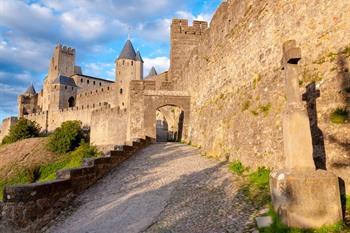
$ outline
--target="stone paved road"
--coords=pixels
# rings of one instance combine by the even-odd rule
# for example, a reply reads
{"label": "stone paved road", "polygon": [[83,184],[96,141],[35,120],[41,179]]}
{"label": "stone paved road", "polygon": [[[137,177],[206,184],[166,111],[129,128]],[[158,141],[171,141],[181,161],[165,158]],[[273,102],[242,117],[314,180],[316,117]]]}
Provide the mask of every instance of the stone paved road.
{"label": "stone paved road", "polygon": [[197,149],[181,144],[154,144],[141,151],[77,198],[70,209],[61,214],[52,225],[45,232],[74,233],[109,233],[158,232],[182,232],[186,233],[193,232],[251,232],[253,217],[256,211],[244,198],[239,191],[240,180],[228,172],[224,164],[201,157]]}

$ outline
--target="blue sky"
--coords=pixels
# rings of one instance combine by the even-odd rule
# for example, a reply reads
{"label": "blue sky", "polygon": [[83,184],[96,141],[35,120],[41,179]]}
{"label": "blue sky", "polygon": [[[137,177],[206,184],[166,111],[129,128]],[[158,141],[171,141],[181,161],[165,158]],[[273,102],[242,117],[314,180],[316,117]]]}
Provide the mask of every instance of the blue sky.
{"label": "blue sky", "polygon": [[129,30],[135,48],[140,50],[145,62],[145,74],[154,65],[159,72],[169,69],[169,29],[172,18],[182,18],[204,20],[209,20],[222,0],[107,0],[0,0],[0,119],[13,115],[17,115],[17,95],[23,92],[32,82],[38,91],[47,72],[49,60],[56,44],[59,43],[76,48],[77,52],[77,64],[81,66],[84,74],[114,80],[114,61],[118,56],[127,38]]}

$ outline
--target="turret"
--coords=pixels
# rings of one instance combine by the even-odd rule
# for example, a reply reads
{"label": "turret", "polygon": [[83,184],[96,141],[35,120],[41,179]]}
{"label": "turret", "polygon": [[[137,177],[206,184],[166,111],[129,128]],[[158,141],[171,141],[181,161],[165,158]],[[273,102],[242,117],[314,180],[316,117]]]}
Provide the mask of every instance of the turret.
{"label": "turret", "polygon": [[127,40],[125,44],[123,49],[118,58],[115,62],[116,66],[116,82],[120,87],[118,91],[119,93],[119,104],[120,108],[126,108],[127,104],[128,104],[129,86],[130,81],[135,80],[143,80],[143,60],[139,51],[135,53],[135,50],[130,40]]}
{"label": "turret", "polygon": [[53,56],[52,56],[49,68],[48,78],[51,82],[52,81],[60,74],[69,77],[75,74],[75,53],[76,55],[75,49],[58,44],[55,48]]}
{"label": "turret", "polygon": [[140,51],[137,51],[136,58],[136,75],[138,78],[139,76],[142,81],[143,78],[143,66],[144,62],[141,55]]}
{"label": "turret", "polygon": [[19,116],[21,117],[28,114],[35,113],[38,111],[38,105],[37,107],[38,99],[38,94],[37,94],[33,85],[34,84],[31,84],[24,93],[18,96],[18,108]]}
{"label": "turret", "polygon": [[201,38],[204,33],[208,28],[208,23],[204,21],[193,21],[193,26],[189,26],[188,20],[184,19],[173,19],[171,26],[171,36],[170,65],[169,74],[172,81],[176,81],[181,75],[182,70],[185,62],[187,61],[190,56],[193,49],[198,45]]}
{"label": "turret", "polygon": [[[75,49],[59,44],[55,47],[53,55],[50,62],[48,75],[44,82],[42,102],[42,110],[46,111],[50,109],[56,109],[66,107],[66,104],[62,104],[62,101],[58,99],[58,93],[61,97],[63,94],[58,92],[58,85],[56,83],[56,89],[53,83],[59,76],[70,77],[76,73],[76,72],[80,72],[75,65],[75,57],[76,53]],[[65,88],[66,85],[62,86]]]}
{"label": "turret", "polygon": [[153,66],[150,71],[148,75],[145,79],[151,78],[157,76],[158,74],[154,66]]}

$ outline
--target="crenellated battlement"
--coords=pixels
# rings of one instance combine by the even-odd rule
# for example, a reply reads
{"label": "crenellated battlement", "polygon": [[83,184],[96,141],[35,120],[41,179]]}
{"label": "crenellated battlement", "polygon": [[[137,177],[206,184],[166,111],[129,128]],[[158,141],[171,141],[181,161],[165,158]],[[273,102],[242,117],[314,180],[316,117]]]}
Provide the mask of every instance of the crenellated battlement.
{"label": "crenellated battlement", "polygon": [[60,44],[59,43],[56,47],[56,49],[57,49],[63,53],[70,55],[75,55],[76,51],[75,49],[70,47],[64,46]]}
{"label": "crenellated battlement", "polygon": [[191,26],[190,27],[187,19],[173,19],[172,22],[171,29],[172,33],[180,34],[199,35],[203,34],[206,29],[207,31],[208,27],[208,22],[204,21],[196,21],[198,20],[193,21],[193,25]]}

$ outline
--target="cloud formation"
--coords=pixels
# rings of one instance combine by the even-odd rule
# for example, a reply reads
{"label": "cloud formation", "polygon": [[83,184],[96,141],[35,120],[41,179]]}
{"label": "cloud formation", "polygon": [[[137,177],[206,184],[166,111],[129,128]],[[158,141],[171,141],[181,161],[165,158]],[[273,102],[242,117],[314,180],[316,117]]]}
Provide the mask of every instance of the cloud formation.
{"label": "cloud formation", "polygon": [[169,40],[170,24],[173,17],[203,20],[209,20],[214,10],[221,0],[204,1],[200,0],[159,0],[155,1],[145,0],[0,0],[0,99],[5,101],[0,101],[0,120],[6,115],[16,114],[16,109],[10,106],[16,106],[16,95],[23,91],[32,81],[39,90],[42,80],[46,74],[50,57],[55,46],[58,42],[77,48],[77,61],[82,67],[85,74],[98,76],[114,80],[114,61],[121,49],[129,31],[136,48],[140,49],[145,61],[145,75],[154,65],[159,73],[168,69],[169,63],[168,55],[169,51]]}

